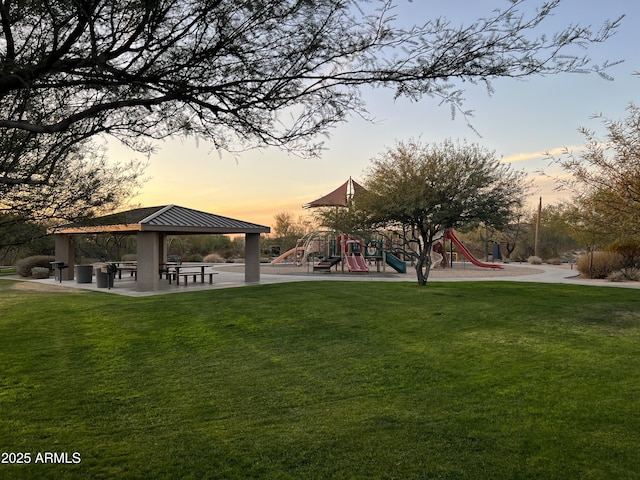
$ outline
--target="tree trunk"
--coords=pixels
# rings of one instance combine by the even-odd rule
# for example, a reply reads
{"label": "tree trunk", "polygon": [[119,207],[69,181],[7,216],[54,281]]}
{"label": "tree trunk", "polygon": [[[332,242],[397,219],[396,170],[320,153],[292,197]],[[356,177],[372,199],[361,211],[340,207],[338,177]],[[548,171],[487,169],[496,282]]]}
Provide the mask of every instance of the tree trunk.
{"label": "tree trunk", "polygon": [[425,236],[423,235],[424,244],[423,249],[419,252],[419,256],[416,265],[416,270],[418,282],[418,286],[426,286],[428,279],[430,271],[432,261],[431,254],[431,250],[433,246],[433,242],[431,238],[425,239]]}

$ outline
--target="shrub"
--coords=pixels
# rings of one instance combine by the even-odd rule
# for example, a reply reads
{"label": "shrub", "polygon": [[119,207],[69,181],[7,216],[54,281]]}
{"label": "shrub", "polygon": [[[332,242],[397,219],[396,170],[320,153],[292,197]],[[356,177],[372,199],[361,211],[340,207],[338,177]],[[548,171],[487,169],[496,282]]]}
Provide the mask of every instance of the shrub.
{"label": "shrub", "polygon": [[631,239],[620,239],[613,242],[607,249],[608,250],[620,254],[624,259],[624,268],[631,268],[638,265],[640,258],[640,245],[638,242]]}
{"label": "shrub", "polygon": [[39,267],[46,268],[51,271],[51,266],[50,262],[55,261],[55,257],[51,256],[39,255],[35,256],[27,257],[18,261],[16,264],[16,270],[19,275],[23,277],[30,277],[32,273],[32,269],[35,267]]}
{"label": "shrub", "polygon": [[612,252],[593,252],[593,255],[589,254],[584,255],[578,258],[576,265],[577,270],[584,276],[595,279],[604,279],[614,272],[622,269],[623,265],[623,257],[619,254]]}
{"label": "shrub", "polygon": [[548,264],[553,265],[560,265],[563,263],[562,259],[558,257],[553,257],[555,258],[548,259],[547,262]]}
{"label": "shrub", "polygon": [[632,268],[624,268],[620,270],[615,271],[611,273],[607,276],[607,280],[613,282],[638,281],[640,281],[640,269],[635,268],[631,267]]}
{"label": "shrub", "polygon": [[575,263],[578,257],[578,255],[572,252],[566,252],[562,254],[561,258],[562,262],[567,263]]}
{"label": "shrub", "polygon": [[622,270],[628,280],[633,281],[640,281],[640,269],[633,267],[628,267],[630,268],[625,268]]}
{"label": "shrub", "polygon": [[197,253],[193,253],[191,254],[187,254],[183,259],[184,262],[202,262],[203,260],[203,256]]}
{"label": "shrub", "polygon": [[50,274],[50,269],[45,267],[33,267],[31,270],[31,277],[35,279],[44,279],[49,278]]}
{"label": "shrub", "polygon": [[530,256],[527,261],[528,261],[529,264],[536,265],[540,265],[542,264],[542,260],[540,257],[536,256]]}
{"label": "shrub", "polygon": [[224,263],[224,258],[220,255],[216,253],[210,253],[203,258],[203,261],[207,263]]}
{"label": "shrub", "polygon": [[136,261],[137,259],[137,254],[129,253],[131,254],[126,254],[122,255],[121,260],[127,262]]}

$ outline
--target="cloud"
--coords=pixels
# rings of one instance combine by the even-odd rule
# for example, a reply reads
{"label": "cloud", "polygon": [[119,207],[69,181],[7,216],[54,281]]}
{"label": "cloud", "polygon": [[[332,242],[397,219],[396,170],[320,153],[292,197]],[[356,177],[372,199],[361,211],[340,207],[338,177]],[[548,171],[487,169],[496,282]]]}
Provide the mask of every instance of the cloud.
{"label": "cloud", "polygon": [[544,151],[537,152],[519,153],[507,156],[501,159],[501,163],[517,163],[535,160],[542,160],[546,159],[550,156],[556,156],[561,155],[568,151],[571,152],[577,152],[585,150],[586,146],[572,146],[568,147],[558,147]]}

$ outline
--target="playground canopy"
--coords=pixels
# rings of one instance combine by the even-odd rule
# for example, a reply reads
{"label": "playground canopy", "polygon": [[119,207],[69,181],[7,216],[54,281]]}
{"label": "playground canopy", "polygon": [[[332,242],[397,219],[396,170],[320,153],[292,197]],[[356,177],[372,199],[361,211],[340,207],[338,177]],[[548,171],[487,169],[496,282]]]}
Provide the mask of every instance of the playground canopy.
{"label": "playground canopy", "polygon": [[336,189],[328,194],[304,205],[303,208],[311,208],[333,206],[338,206],[347,207],[351,199],[361,191],[365,189],[350,177],[346,182]]}
{"label": "playground canopy", "polygon": [[260,278],[259,240],[261,233],[270,233],[270,227],[174,205],[159,206],[135,209],[91,219],[85,222],[65,225],[49,229],[49,233],[55,236],[55,260],[66,264],[69,268],[65,270],[63,279],[72,281],[73,277],[75,251],[72,240],[72,235],[101,233],[124,234],[135,234],[137,238],[137,257],[138,263],[137,286],[140,291],[156,290],[158,286],[158,266],[166,262],[167,252],[165,241],[165,235],[212,234],[245,234],[245,282],[258,282]]}

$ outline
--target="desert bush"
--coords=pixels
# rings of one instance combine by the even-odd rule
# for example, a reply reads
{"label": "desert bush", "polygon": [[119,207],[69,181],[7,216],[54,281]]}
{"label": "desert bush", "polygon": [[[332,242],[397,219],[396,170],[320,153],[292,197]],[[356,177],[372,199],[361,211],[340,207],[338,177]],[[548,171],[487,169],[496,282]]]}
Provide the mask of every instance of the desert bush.
{"label": "desert bush", "polygon": [[563,262],[562,258],[556,257],[549,259],[547,261],[548,264],[553,265],[561,265]]}
{"label": "desert bush", "polygon": [[631,239],[618,239],[608,246],[607,250],[620,254],[624,259],[624,269],[637,267],[640,262],[640,243]]}
{"label": "desert bush", "polygon": [[185,262],[202,262],[203,260],[203,256],[197,253],[192,253],[184,256],[182,260]]}
{"label": "desert bush", "polygon": [[50,269],[46,267],[33,267],[31,270],[31,277],[35,279],[44,279],[49,278],[50,274]]}
{"label": "desert bush", "polygon": [[220,255],[216,253],[210,253],[203,258],[203,262],[210,263],[224,263],[224,258]]}
{"label": "desert bush", "polygon": [[627,279],[623,271],[619,270],[611,273],[606,277],[608,281],[613,282],[623,282],[627,281]]}
{"label": "desert bush", "polygon": [[534,265],[540,265],[542,264],[542,260],[540,257],[536,256],[530,256],[527,260],[528,263]]}
{"label": "desert bush", "polygon": [[30,277],[32,273],[32,269],[35,267],[39,267],[46,268],[51,271],[51,266],[50,262],[55,261],[55,257],[52,256],[40,255],[37,256],[27,257],[18,261],[16,264],[16,270],[19,275],[23,277]]}
{"label": "desert bush", "polygon": [[631,267],[629,268],[624,268],[615,271],[611,273],[606,277],[608,281],[615,282],[636,281],[640,281],[640,269]]}
{"label": "desert bush", "polygon": [[576,268],[581,274],[590,278],[599,279],[604,279],[614,272],[623,269],[623,256],[614,252],[593,252],[593,254],[587,254],[579,257],[576,263]]}
{"label": "desert bush", "polygon": [[635,267],[631,267],[629,268],[625,268],[622,270],[628,280],[633,281],[640,281],[640,269]]}

